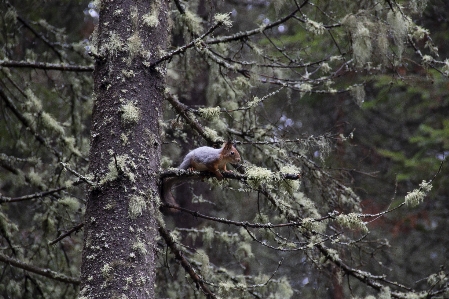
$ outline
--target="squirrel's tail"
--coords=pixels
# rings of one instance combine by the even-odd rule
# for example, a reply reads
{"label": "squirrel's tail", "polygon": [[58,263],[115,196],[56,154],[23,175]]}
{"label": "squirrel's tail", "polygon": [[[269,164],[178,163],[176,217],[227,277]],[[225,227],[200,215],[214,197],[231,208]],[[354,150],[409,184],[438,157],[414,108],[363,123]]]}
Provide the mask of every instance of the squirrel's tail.
{"label": "squirrel's tail", "polygon": [[[166,178],[162,180],[161,197],[161,198],[165,203],[170,205],[172,206],[179,207],[179,205],[174,197],[171,192],[171,190],[175,184],[178,184],[185,181],[200,180],[203,178],[199,177],[169,177],[171,178]],[[179,212],[179,210],[175,208],[165,207],[163,207],[162,211],[174,214]]]}
{"label": "squirrel's tail", "polygon": [[[178,178],[173,177],[171,178],[167,178],[162,181],[161,195],[161,199],[167,204],[174,206],[179,207],[178,203],[176,201],[171,192],[171,189],[175,183],[176,183]],[[164,212],[174,213],[178,213],[180,211],[178,210],[173,208],[167,207],[163,207],[162,210]]]}

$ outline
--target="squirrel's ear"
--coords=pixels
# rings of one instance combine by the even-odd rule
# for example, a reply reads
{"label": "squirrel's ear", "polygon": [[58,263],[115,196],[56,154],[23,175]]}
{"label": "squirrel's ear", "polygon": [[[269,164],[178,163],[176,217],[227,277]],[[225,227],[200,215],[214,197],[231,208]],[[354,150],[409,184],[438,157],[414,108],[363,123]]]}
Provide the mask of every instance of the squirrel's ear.
{"label": "squirrel's ear", "polygon": [[225,144],[224,149],[226,150],[230,150],[232,148],[233,144],[231,141],[227,141]]}

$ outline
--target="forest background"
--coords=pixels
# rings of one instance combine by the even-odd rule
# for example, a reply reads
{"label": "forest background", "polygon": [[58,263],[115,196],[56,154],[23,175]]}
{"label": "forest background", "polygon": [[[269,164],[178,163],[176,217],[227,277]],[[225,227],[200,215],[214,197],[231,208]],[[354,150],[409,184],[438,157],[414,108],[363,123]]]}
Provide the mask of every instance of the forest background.
{"label": "forest background", "polygon": [[[0,5],[0,258],[0,293],[3,298],[235,298],[448,298],[449,238],[447,234],[449,207],[448,167],[443,163],[449,152],[449,29],[449,2],[441,0],[417,1],[213,1],[81,1],[2,1]],[[243,160],[222,182],[206,174],[179,173],[173,170],[189,150],[202,145],[219,146],[226,140],[235,141]],[[111,146],[100,153],[91,144],[103,126],[93,119],[104,111],[113,116],[104,118]],[[172,190],[177,205],[159,200],[157,192],[169,176],[183,181]],[[95,219],[86,204],[99,193],[117,192],[117,198],[100,201],[103,219]],[[132,236],[127,244],[114,242],[105,230],[120,235],[122,229]],[[155,165],[157,175],[143,175],[138,171],[142,161]],[[132,184],[141,177],[150,181],[148,190]],[[153,155],[133,147],[140,142],[157,152]],[[150,219],[142,233],[138,227],[140,219]],[[110,251],[121,251],[126,258],[111,257]],[[138,272],[133,272],[143,260],[151,262]],[[152,43],[158,33],[168,43]],[[102,171],[92,170],[96,157]],[[145,106],[158,102],[161,109]],[[136,295],[137,286],[144,292]]]}

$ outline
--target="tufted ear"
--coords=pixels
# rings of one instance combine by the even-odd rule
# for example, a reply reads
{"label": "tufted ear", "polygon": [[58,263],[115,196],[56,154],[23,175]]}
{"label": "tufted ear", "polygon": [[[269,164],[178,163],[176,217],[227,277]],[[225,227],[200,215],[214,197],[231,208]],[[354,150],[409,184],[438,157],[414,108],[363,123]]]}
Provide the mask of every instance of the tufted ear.
{"label": "tufted ear", "polygon": [[224,150],[227,151],[231,150],[232,146],[233,148],[233,143],[231,141],[227,141],[224,146]]}

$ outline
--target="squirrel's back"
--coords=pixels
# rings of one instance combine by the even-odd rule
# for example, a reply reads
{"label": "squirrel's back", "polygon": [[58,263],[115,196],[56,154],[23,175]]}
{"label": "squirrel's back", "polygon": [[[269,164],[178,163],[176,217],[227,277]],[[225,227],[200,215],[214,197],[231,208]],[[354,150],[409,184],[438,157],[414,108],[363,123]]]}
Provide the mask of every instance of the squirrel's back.
{"label": "squirrel's back", "polygon": [[199,171],[207,170],[206,164],[207,166],[217,161],[220,156],[222,149],[216,149],[208,146],[204,146],[195,149],[189,152],[185,157],[181,165],[177,168],[183,169],[187,169],[192,166],[192,160],[197,165],[204,165],[204,169],[196,169]]}

